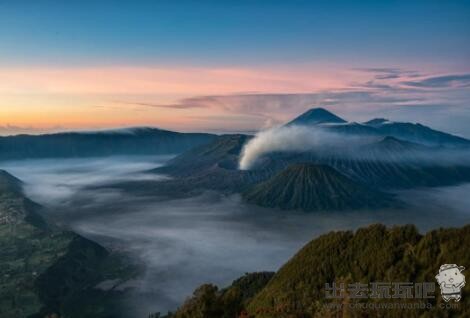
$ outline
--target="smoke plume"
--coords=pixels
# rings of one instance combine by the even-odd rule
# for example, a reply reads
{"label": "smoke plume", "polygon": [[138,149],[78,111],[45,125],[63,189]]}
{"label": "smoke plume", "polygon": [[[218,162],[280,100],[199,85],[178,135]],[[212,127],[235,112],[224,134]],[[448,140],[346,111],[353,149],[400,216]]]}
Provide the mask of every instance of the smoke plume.
{"label": "smoke plume", "polygon": [[319,150],[324,151],[331,148],[344,147],[351,144],[352,140],[356,145],[360,138],[350,137],[327,131],[317,127],[295,126],[282,126],[284,127],[275,128],[260,132],[246,144],[242,152],[239,163],[240,170],[249,170],[254,166],[259,158],[266,154],[274,152],[284,152],[307,151]]}
{"label": "smoke plume", "polygon": [[271,153],[290,152],[311,152],[320,157],[348,158],[354,160],[368,160],[392,162],[412,163],[422,165],[437,165],[441,166],[450,165],[461,165],[470,160],[470,150],[466,148],[444,148],[427,147],[420,144],[411,143],[404,140],[396,141],[402,144],[402,148],[396,149],[391,141],[388,145],[385,141],[386,135],[349,135],[339,132],[330,131],[327,127],[285,126],[260,132],[245,145],[242,151],[239,162],[239,169],[244,170],[253,169],[262,157]]}

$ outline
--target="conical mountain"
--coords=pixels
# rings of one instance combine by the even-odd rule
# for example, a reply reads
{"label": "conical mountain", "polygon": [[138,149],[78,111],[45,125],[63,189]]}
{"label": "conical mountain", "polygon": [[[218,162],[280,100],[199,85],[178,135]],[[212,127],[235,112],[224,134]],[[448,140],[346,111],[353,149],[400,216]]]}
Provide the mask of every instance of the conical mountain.
{"label": "conical mountain", "polygon": [[283,209],[292,209],[308,211],[331,210],[339,210],[356,209],[382,206],[390,204],[390,198],[386,195],[380,192],[373,191],[350,179],[329,166],[305,163],[291,165],[270,179],[255,186],[244,194],[244,199],[248,202],[262,206],[271,207],[277,207]]}
{"label": "conical mountain", "polygon": [[346,121],[325,109],[323,108],[313,108],[297,117],[286,125],[312,125],[328,123],[346,123]]}

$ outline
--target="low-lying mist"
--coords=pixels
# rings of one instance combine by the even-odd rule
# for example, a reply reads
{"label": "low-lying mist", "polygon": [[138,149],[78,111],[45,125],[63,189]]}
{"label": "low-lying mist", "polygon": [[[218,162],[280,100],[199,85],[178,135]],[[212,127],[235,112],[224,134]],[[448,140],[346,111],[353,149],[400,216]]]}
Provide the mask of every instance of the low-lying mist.
{"label": "low-lying mist", "polygon": [[64,159],[34,159],[0,162],[0,168],[8,171],[20,179],[25,182],[24,187],[29,197],[47,206],[52,204],[56,206],[61,203],[65,203],[79,191],[89,186],[99,186],[105,183],[133,180],[160,180],[167,177],[153,174],[145,173],[145,171],[161,165],[172,157],[168,156],[135,156],[131,157],[121,156],[116,156],[111,158]]}
{"label": "low-lying mist", "polygon": [[332,230],[351,229],[378,222],[390,225],[413,223],[422,231],[443,226],[459,226],[469,223],[470,215],[468,211],[470,184],[453,187],[401,192],[399,196],[404,200],[411,203],[409,209],[316,213],[308,214],[260,208],[243,204],[238,195],[225,196],[214,192],[208,192],[196,197],[179,200],[164,200],[97,186],[114,181],[131,180],[154,180],[153,186],[158,187],[158,180],[165,177],[142,172],[164,163],[167,158],[157,157],[119,157],[115,158],[76,160],[31,160],[12,163],[0,163],[0,167],[25,181],[27,194],[40,203],[48,207],[48,216],[111,249],[122,251],[145,266],[145,273],[134,280],[124,283],[120,288],[133,287],[127,301],[127,317],[147,317],[150,312],[173,310],[200,284],[210,282],[223,286],[247,272],[277,269],[302,246],[316,236]]}

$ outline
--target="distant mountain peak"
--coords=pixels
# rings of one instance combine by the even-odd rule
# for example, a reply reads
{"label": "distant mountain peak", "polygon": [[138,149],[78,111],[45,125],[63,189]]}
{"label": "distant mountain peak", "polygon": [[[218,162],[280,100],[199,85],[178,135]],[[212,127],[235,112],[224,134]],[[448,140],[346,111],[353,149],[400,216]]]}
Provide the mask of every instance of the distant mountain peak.
{"label": "distant mountain peak", "polygon": [[390,120],[383,118],[375,118],[366,122],[364,122],[365,125],[374,126],[382,125],[383,124],[392,122]]}
{"label": "distant mountain peak", "polygon": [[286,125],[313,125],[327,123],[346,123],[346,121],[327,110],[323,108],[312,108],[296,118]]}
{"label": "distant mountain peak", "polygon": [[406,142],[392,136],[385,136],[382,140],[381,142],[384,143],[404,143]]}
{"label": "distant mountain peak", "polygon": [[375,144],[375,147],[377,147],[377,149],[381,149],[383,151],[389,151],[391,150],[400,151],[419,150],[425,148],[423,145],[418,144],[400,139],[392,136],[385,136],[384,138]]}
{"label": "distant mountain peak", "polygon": [[133,127],[127,127],[111,129],[95,130],[89,130],[70,132],[79,134],[88,135],[102,134],[107,135],[136,135],[144,133],[150,133],[152,132],[165,131],[161,129],[156,127],[144,126],[137,126]]}

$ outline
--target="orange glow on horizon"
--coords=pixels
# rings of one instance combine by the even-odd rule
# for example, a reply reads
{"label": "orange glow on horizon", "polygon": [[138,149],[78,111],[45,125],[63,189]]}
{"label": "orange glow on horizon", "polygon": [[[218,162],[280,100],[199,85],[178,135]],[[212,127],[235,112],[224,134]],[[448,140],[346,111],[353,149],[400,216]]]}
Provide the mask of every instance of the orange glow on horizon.
{"label": "orange glow on horizon", "polygon": [[100,67],[94,68],[0,68],[0,126],[36,127],[40,130],[102,128],[148,125],[185,130],[202,129],[204,124],[198,122],[197,116],[221,116],[226,115],[223,109],[175,109],[156,107],[160,104],[175,104],[182,98],[212,95],[227,95],[241,93],[288,93],[311,92],[334,88],[339,89],[345,86],[345,76],[338,76],[338,71],[324,67],[303,67],[287,69],[263,68],[254,69],[240,68],[172,68],[150,67]]}

